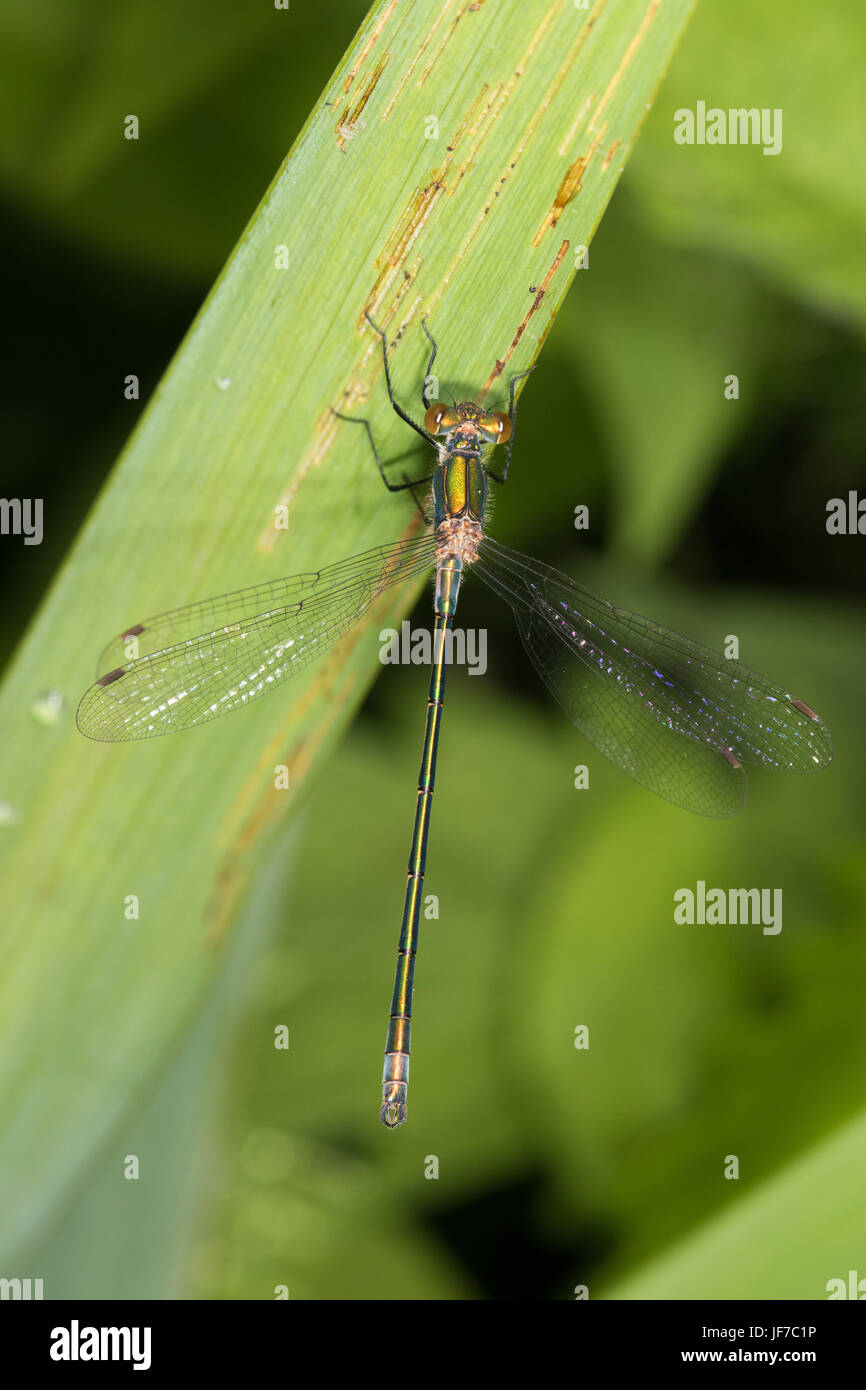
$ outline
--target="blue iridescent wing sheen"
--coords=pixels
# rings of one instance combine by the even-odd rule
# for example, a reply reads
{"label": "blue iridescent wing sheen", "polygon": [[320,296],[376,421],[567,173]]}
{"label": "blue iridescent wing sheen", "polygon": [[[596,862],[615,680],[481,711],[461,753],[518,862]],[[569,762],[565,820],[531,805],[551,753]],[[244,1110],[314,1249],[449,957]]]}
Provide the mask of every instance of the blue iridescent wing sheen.
{"label": "blue iridescent wing sheen", "polygon": [[435,557],[435,540],[429,534],[375,549],[315,572],[270,582],[166,612],[129,628],[109,645],[103,655],[102,675],[83,696],[76,715],[80,732],[99,741],[122,741],[148,738],[200,725],[249,703],[283,683],[333,646],[364,614],[383,591],[431,568]]}
{"label": "blue iridescent wing sheen", "polygon": [[485,537],[473,570],[512,607],[523,645],[539,674],[570,720],[604,755],[636,781],[670,802],[706,816],[726,817],[736,814],[745,802],[747,787],[744,762],[796,773],[815,772],[833,759],[831,734],[813,710],[767,678],[640,615],[616,607],[563,574]]}

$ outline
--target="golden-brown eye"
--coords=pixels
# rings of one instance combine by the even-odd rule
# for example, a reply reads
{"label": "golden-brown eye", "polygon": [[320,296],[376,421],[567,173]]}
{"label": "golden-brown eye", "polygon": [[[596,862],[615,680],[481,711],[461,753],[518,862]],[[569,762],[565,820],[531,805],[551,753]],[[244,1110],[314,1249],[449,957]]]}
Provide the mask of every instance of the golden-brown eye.
{"label": "golden-brown eye", "polygon": [[498,412],[494,412],[493,417],[497,422],[499,426],[499,434],[498,443],[505,443],[510,439],[512,431],[512,424],[508,415]]}
{"label": "golden-brown eye", "polygon": [[439,430],[440,424],[448,409],[446,405],[441,403],[437,403],[430,406],[425,414],[424,421],[425,427],[429,433],[436,434]]}

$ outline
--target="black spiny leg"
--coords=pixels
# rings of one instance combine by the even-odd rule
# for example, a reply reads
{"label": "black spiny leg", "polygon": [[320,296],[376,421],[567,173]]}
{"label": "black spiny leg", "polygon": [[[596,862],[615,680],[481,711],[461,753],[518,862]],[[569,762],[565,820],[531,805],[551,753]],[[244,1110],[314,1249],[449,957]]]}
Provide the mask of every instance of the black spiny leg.
{"label": "black spiny leg", "polygon": [[508,476],[516,434],[516,415],[515,384],[530,374],[535,369],[535,365],[512,377],[509,383],[509,408],[508,413],[511,424],[511,434],[508,444],[505,466],[500,476],[488,467],[486,470],[489,476],[497,483],[504,483]]}
{"label": "black spiny leg", "polygon": [[436,355],[438,350],[438,345],[428,330],[426,318],[422,320],[421,326],[424,332],[432,346],[432,350],[425,370],[425,374],[422,392],[422,401],[426,411],[431,403],[428,396],[428,385]]}
{"label": "black spiny leg", "polygon": [[[384,369],[389,399],[393,409],[398,416],[433,447],[437,448],[436,439],[415,422],[403,409],[396,400],[394,396],[391,382],[387,350],[387,338],[384,330],[374,322],[365,309],[365,317],[382,341]],[[434,351],[431,357],[431,363],[435,353],[435,344]]]}
{"label": "black spiny leg", "polygon": [[[429,483],[432,479],[433,474],[413,480],[403,478],[401,482],[397,483],[390,482],[385,473],[383,463],[376,448],[369,422],[366,418],[350,416],[331,409],[336,418],[349,423],[356,423],[362,425],[366,432],[369,443],[381,477],[387,489],[392,492],[397,492],[423,485]],[[420,507],[413,493],[413,501]]]}

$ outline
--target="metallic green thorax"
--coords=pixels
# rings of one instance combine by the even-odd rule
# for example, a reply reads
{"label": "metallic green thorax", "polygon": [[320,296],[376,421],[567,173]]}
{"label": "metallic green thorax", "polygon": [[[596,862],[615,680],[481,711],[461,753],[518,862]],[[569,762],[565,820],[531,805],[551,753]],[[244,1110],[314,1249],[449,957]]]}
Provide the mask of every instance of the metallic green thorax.
{"label": "metallic green thorax", "polygon": [[448,518],[454,519],[466,517],[483,523],[487,494],[487,479],[481,461],[479,446],[467,446],[466,440],[460,440],[459,451],[448,455],[438,468],[433,481],[434,527],[438,530],[439,525]]}

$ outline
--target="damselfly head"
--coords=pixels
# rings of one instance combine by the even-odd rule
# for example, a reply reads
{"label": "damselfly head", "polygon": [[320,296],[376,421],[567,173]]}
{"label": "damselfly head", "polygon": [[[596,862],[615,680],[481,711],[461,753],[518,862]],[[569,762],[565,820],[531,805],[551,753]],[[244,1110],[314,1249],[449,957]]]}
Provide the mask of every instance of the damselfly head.
{"label": "damselfly head", "polygon": [[460,402],[454,405],[439,403],[431,405],[425,415],[424,425],[429,433],[447,435],[461,429],[480,435],[484,442],[494,445],[505,442],[510,438],[512,427],[510,417],[503,413],[486,411],[473,402]]}

